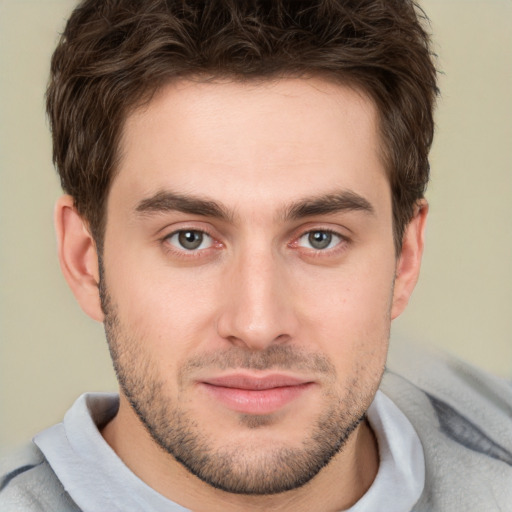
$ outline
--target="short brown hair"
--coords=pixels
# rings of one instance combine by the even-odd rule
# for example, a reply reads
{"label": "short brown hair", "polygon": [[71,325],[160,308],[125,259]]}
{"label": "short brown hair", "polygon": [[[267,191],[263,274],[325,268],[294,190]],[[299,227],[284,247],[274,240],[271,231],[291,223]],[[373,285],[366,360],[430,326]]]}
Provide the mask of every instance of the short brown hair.
{"label": "short brown hair", "polygon": [[411,0],[83,0],[72,13],[52,58],[50,82],[47,93],[47,108],[53,136],[53,156],[64,190],[74,198],[76,209],[86,219],[101,251],[106,218],[106,201],[116,168],[117,153],[124,121],[127,115],[169,81],[189,76],[210,78],[225,77],[240,80],[319,75],[358,87],[372,98],[379,111],[383,151],[392,191],[395,247],[400,249],[405,227],[412,217],[415,205],[423,196],[429,176],[428,156],[433,136],[433,112],[437,91],[436,76],[424,12]]}

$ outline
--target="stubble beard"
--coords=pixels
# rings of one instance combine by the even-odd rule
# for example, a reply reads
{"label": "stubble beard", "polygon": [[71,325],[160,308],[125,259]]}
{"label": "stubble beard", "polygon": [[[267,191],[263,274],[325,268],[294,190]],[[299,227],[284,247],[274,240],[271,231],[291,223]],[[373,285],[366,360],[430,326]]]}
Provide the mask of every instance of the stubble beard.
{"label": "stubble beard", "polygon": [[[144,341],[135,339],[123,327],[102,278],[100,282],[100,294],[105,317],[104,326],[114,367],[120,387],[136,414],[158,446],[173,457],[191,473],[212,487],[231,493],[250,495],[272,495],[301,487],[315,477],[343,448],[352,433],[363,420],[379,384],[382,373],[373,379],[371,385],[362,385],[363,380],[357,376],[347,385],[344,393],[325,391],[325,409],[299,447],[279,446],[243,446],[230,444],[220,447],[214,446],[216,440],[208,438],[203,429],[178,402],[169,398],[150,354],[143,351]],[[332,364],[325,356],[311,353],[305,354],[289,346],[275,345],[263,352],[251,352],[236,348],[192,360],[182,370],[182,375],[188,369],[201,366],[211,368],[290,369],[323,372],[331,382],[337,382],[336,372]],[[240,415],[240,424],[249,429],[254,429],[257,438],[257,429],[270,425],[274,420],[272,416]]]}

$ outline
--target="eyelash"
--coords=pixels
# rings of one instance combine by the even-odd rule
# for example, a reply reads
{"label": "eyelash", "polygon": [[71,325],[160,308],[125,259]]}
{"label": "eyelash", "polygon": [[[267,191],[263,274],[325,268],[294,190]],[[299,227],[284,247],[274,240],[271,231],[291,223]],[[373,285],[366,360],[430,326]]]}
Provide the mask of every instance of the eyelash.
{"label": "eyelash", "polygon": [[[336,255],[345,250],[351,239],[337,231],[326,228],[313,228],[301,233],[288,245],[293,248],[305,252],[308,257],[323,257]],[[313,233],[324,233],[338,238],[339,240],[333,247],[322,249],[309,248],[300,246],[300,240]]]}
{"label": "eyelash", "polygon": [[[196,258],[210,255],[212,251],[222,248],[224,244],[216,239],[214,235],[205,229],[189,228],[184,228],[174,231],[164,236],[161,241],[166,251],[181,258]],[[345,250],[347,245],[351,242],[349,238],[335,230],[323,228],[313,228],[302,232],[286,245],[291,248],[305,253],[309,257],[318,257],[335,255]],[[212,242],[210,246],[203,249],[194,249],[188,250],[184,248],[181,249],[173,245],[170,241],[171,237],[187,232],[198,233],[211,238]],[[313,233],[324,233],[339,238],[339,242],[333,247],[322,249],[308,248],[299,245],[300,240]]]}
{"label": "eyelash", "polygon": [[[180,258],[194,258],[203,257],[206,255],[205,251],[207,251],[210,255],[212,250],[217,250],[224,246],[223,244],[217,240],[213,234],[204,229],[190,228],[185,227],[174,231],[164,236],[161,240],[161,242],[164,247],[165,251]],[[184,248],[181,249],[173,245],[170,241],[171,237],[188,232],[197,233],[208,236],[212,241],[211,245],[207,248],[195,250],[188,250]]]}

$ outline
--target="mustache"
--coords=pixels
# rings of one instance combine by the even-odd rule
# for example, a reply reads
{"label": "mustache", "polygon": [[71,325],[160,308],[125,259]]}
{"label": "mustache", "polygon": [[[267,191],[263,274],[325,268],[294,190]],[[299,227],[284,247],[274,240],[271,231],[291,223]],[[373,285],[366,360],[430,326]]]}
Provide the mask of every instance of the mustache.
{"label": "mustache", "polygon": [[274,369],[289,370],[301,372],[305,371],[332,376],[337,375],[334,365],[325,355],[306,351],[302,349],[285,345],[273,345],[262,351],[252,351],[239,347],[232,347],[223,350],[205,353],[191,358],[185,363],[180,372],[184,376],[192,372],[205,368],[221,370],[234,369],[269,370]]}

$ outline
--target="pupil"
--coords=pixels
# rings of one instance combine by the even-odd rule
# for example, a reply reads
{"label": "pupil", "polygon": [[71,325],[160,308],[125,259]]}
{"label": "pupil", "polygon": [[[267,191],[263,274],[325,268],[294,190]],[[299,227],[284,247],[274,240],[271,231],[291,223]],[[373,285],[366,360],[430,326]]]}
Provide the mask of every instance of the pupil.
{"label": "pupil", "polygon": [[188,231],[184,231],[179,234],[179,241],[180,245],[186,249],[192,250],[198,248],[201,244],[203,240],[203,236],[201,232]]}
{"label": "pupil", "polygon": [[309,234],[309,244],[316,249],[324,249],[330,245],[333,236],[329,233],[318,231],[320,232],[313,232]]}

